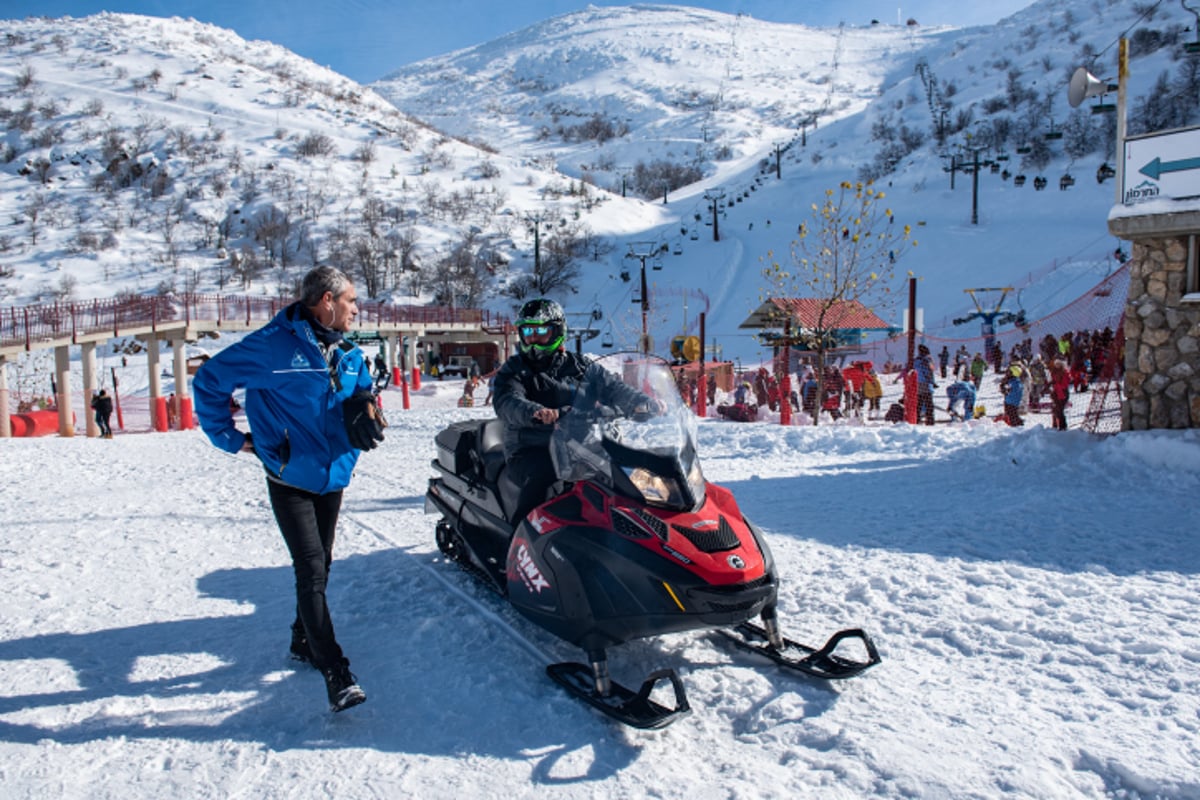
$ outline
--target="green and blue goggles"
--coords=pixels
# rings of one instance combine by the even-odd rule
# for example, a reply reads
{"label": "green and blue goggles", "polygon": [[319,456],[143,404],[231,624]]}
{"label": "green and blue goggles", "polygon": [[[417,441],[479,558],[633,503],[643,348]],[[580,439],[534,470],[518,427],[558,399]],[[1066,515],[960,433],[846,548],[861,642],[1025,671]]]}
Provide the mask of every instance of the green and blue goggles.
{"label": "green and blue goggles", "polygon": [[557,349],[563,341],[563,335],[559,324],[539,322],[522,322],[517,325],[518,332],[522,345],[542,351],[552,351]]}
{"label": "green and blue goggles", "polygon": [[519,326],[519,331],[522,338],[528,341],[543,337],[548,339],[553,333],[553,326],[545,324],[527,324]]}

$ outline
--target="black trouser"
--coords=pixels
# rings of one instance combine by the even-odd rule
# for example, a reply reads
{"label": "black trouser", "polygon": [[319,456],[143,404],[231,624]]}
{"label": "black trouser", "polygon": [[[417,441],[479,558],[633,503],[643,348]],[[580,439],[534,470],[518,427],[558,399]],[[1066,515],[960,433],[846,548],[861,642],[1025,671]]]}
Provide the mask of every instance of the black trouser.
{"label": "black trouser", "polygon": [[509,475],[521,490],[513,522],[518,522],[534,508],[545,500],[547,492],[557,478],[548,450],[544,448],[517,450],[506,459]]}
{"label": "black trouser", "polygon": [[342,663],[343,653],[335,638],[334,630],[326,600],[326,587],[331,564],[336,524],[342,499],[342,490],[320,495],[267,480],[269,497],[276,520],[292,557],[297,601],[297,624],[303,627],[316,667],[323,669]]}

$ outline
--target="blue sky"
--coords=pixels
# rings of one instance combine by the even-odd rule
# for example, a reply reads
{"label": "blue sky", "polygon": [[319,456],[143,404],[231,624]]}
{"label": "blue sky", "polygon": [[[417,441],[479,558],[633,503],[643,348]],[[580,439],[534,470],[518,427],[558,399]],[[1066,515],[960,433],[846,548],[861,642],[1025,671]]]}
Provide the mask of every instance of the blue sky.
{"label": "blue sky", "polygon": [[[268,39],[358,81],[368,83],[404,64],[480,43],[540,21],[587,7],[586,0],[403,0],[145,0],[0,0],[0,18],[19,18],[31,15],[82,17],[105,10],[161,16],[190,17],[234,30],[245,39]],[[873,19],[888,23],[914,18],[924,25],[945,24],[961,26],[991,23],[1031,4],[1033,0],[991,0],[984,2],[957,0],[840,0],[698,0],[675,4],[746,13],[763,20],[801,23],[817,26],[869,23]],[[595,0],[591,5],[604,6],[635,4]]]}

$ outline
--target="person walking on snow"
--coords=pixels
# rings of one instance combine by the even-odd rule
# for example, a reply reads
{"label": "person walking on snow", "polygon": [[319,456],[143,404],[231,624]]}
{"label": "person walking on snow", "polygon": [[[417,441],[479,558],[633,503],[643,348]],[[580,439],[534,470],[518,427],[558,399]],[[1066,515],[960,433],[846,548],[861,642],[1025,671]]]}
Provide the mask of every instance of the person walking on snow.
{"label": "person walking on snow", "polygon": [[[338,712],[364,702],[366,697],[337,641],[326,597],[336,526],[343,494],[361,451],[373,449],[382,441],[385,422],[375,403],[370,368],[361,350],[343,338],[358,312],[356,291],[348,277],[332,266],[314,268],[303,279],[300,299],[280,311],[270,323],[212,357],[197,373],[193,382],[196,406],[201,428],[215,446],[229,453],[247,452],[256,456],[264,468],[271,509],[290,553],[295,576],[296,618],[292,626],[291,656],[317,668],[324,676],[330,710]],[[245,388],[245,413],[252,432],[246,434],[235,427],[229,399],[234,390]]]}
{"label": "person walking on snow", "polygon": [[95,414],[95,420],[100,430],[101,438],[112,439],[112,434],[110,420],[113,409],[113,404],[112,399],[107,393],[105,389],[101,389],[97,395],[93,397],[90,405]]}

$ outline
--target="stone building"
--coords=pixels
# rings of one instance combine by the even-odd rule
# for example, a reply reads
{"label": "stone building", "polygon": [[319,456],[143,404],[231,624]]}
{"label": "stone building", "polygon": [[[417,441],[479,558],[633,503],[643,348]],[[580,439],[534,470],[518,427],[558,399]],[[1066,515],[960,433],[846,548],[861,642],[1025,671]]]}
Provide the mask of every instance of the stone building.
{"label": "stone building", "polygon": [[1200,246],[1200,201],[1157,199],[1149,203],[1115,206],[1108,219],[1109,232],[1132,243],[1130,278],[1124,325],[1125,343],[1125,401],[1122,413],[1123,430],[1200,427],[1200,276],[1197,271]]}

